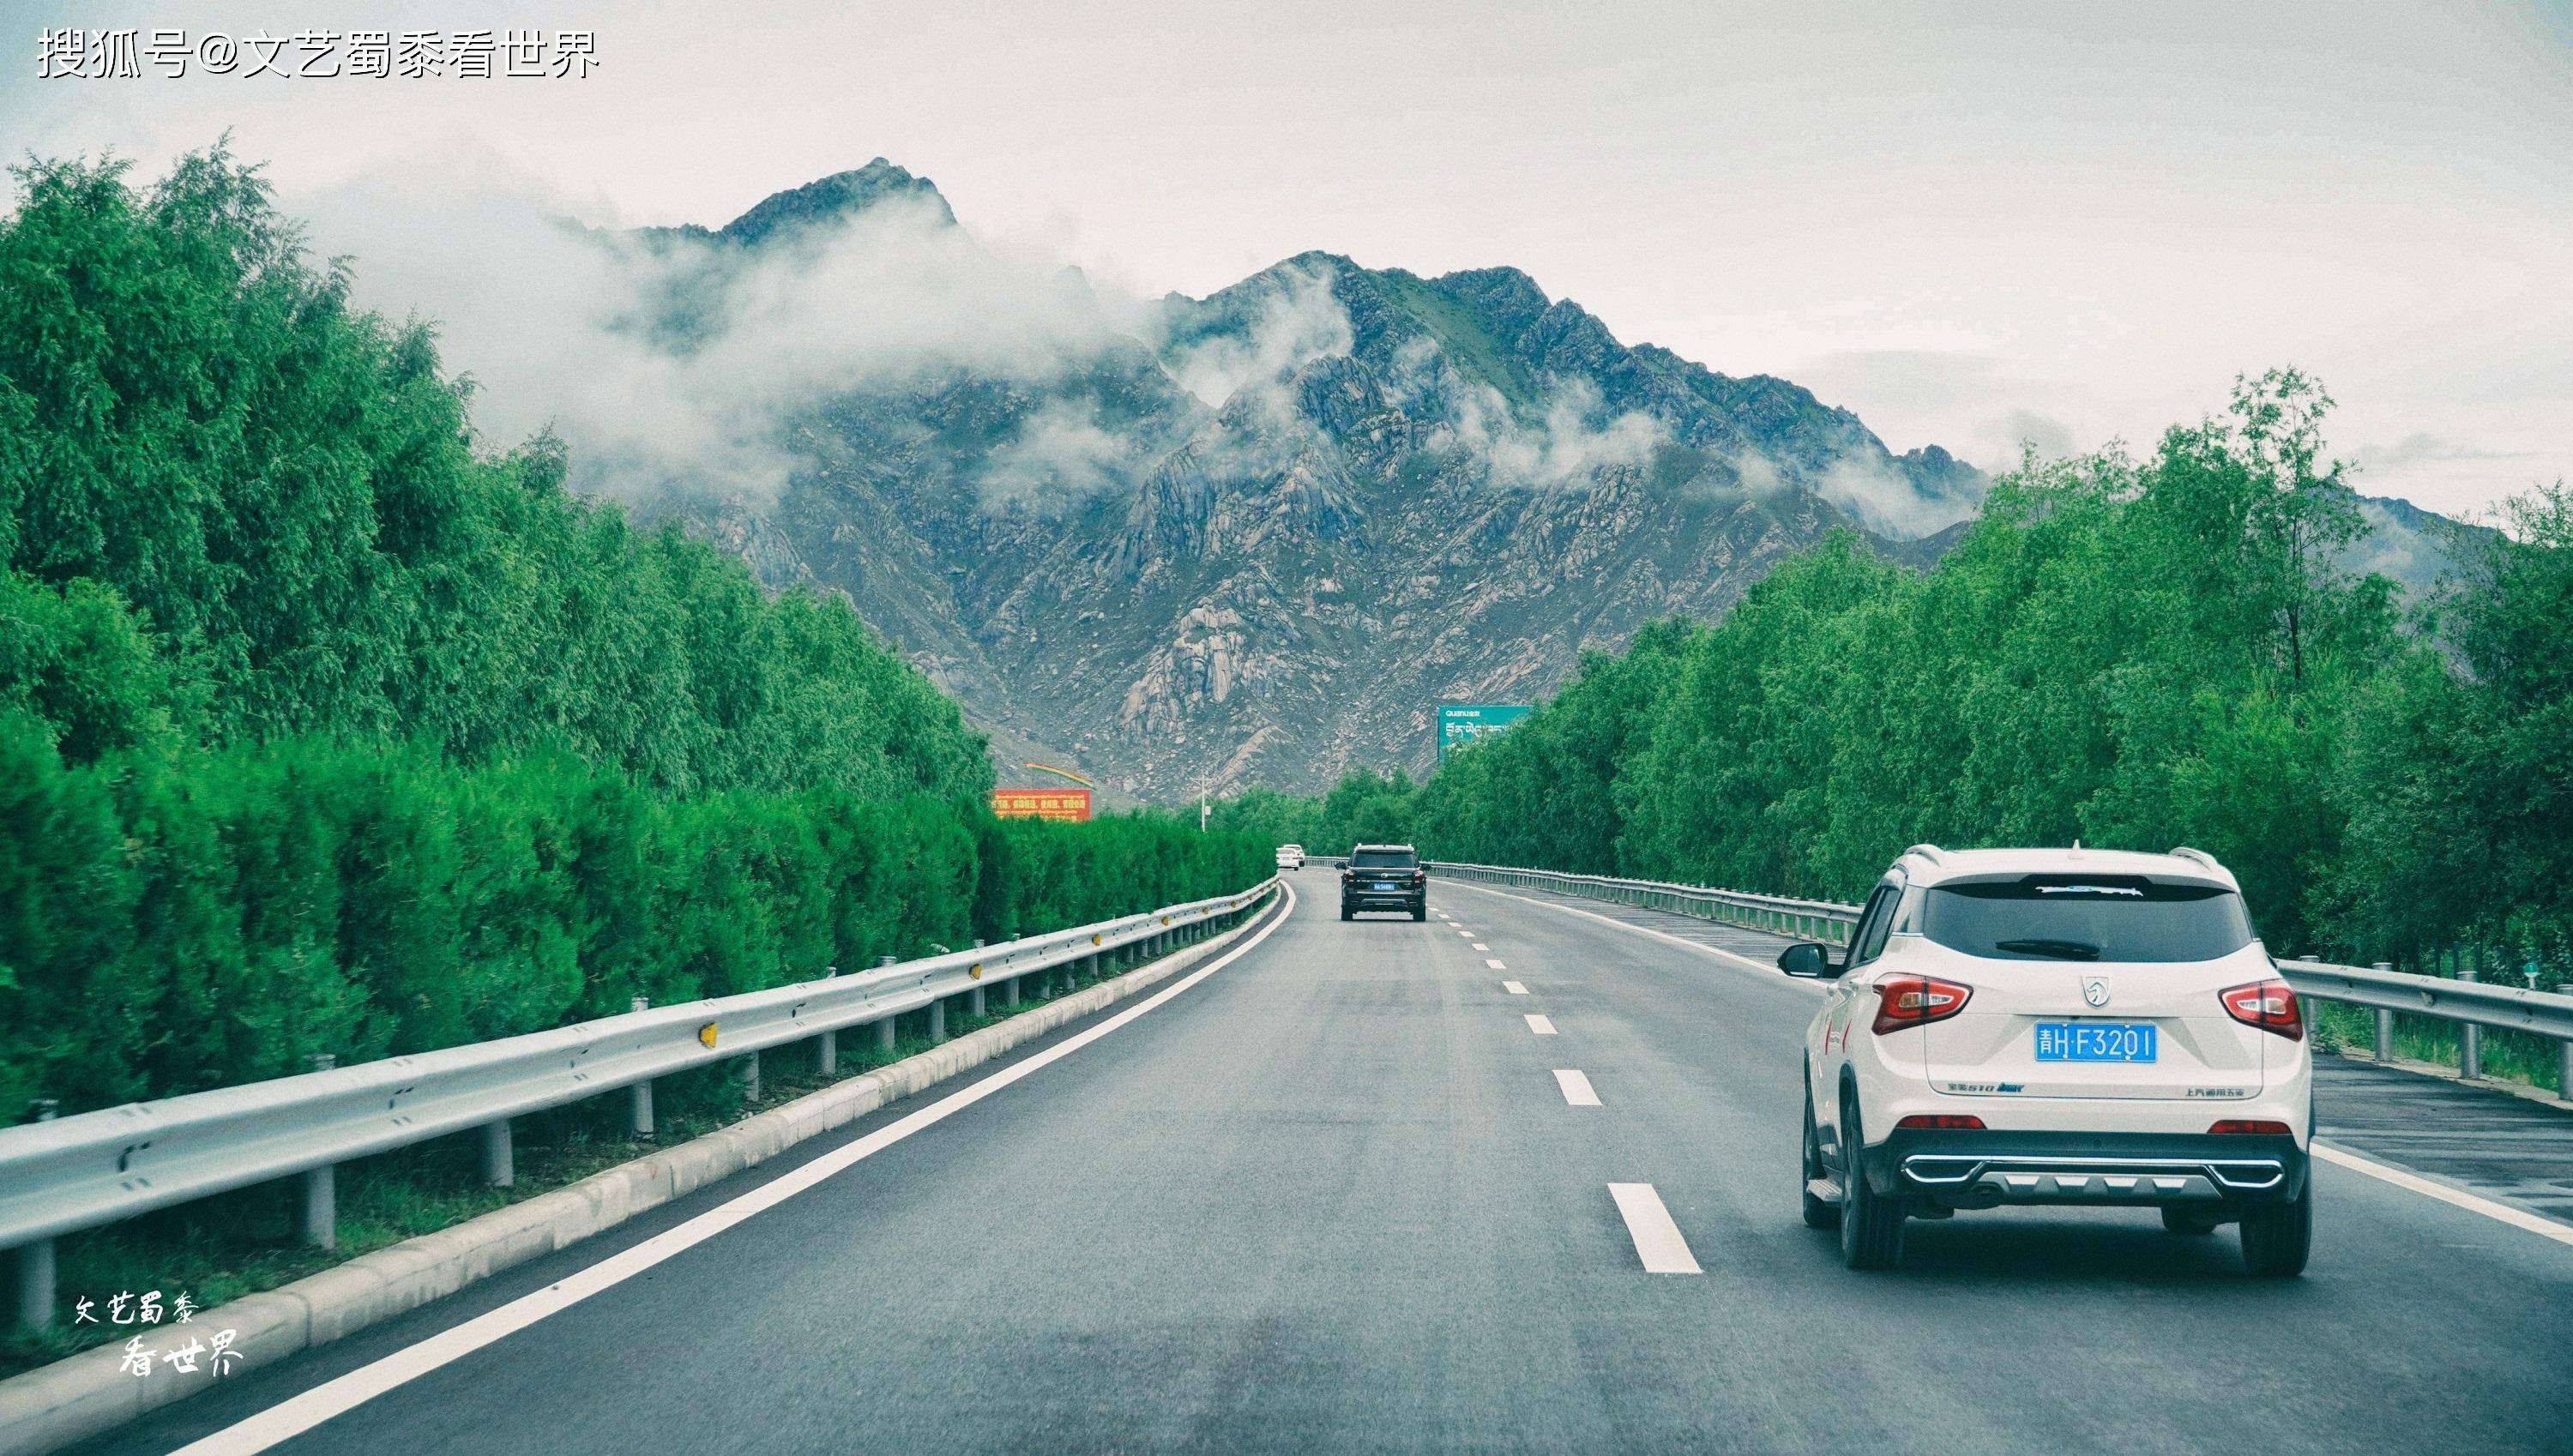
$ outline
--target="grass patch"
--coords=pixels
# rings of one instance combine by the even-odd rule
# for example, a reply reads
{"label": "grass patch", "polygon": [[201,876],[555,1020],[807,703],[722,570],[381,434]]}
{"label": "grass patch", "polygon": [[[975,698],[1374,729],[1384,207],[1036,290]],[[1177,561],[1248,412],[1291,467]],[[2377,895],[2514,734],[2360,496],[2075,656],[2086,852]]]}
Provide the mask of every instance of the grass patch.
{"label": "grass patch", "polygon": [[[2518,1083],[2562,1094],[2558,1045],[2553,1039],[2502,1029],[2484,1028],[2481,1037],[2481,1068],[2484,1079]],[[2370,1009],[2310,1000],[2306,1003],[2314,1051],[2365,1058],[2372,1055],[2374,1044],[2374,1012]],[[2457,1023],[2396,1013],[2393,1049],[2399,1057],[2456,1068],[2461,1040]]]}

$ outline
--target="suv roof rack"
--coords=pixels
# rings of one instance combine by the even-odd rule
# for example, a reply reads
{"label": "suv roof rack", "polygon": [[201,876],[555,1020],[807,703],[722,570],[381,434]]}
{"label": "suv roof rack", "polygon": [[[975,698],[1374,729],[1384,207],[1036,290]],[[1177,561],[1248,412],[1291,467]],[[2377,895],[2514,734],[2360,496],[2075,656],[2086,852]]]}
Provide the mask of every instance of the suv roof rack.
{"label": "suv roof rack", "polygon": [[2184,845],[2171,848],[2167,853],[2173,857],[2185,859],[2201,864],[2211,870],[2218,870],[2222,868],[2213,857],[2202,851]]}
{"label": "suv roof rack", "polygon": [[1923,843],[1909,847],[1904,853],[1904,857],[1919,855],[1927,859],[1935,865],[1945,865],[1945,851],[1935,844]]}

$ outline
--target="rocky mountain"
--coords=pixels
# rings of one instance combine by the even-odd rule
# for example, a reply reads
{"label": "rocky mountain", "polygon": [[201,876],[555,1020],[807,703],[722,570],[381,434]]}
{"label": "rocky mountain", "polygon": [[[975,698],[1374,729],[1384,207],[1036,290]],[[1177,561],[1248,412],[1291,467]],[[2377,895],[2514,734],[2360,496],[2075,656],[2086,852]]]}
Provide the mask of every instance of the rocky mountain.
{"label": "rocky mountain", "polygon": [[[1982,476],[1937,447],[1895,455],[1854,416],[1777,377],[1730,378],[1654,346],[1621,344],[1599,320],[1507,267],[1423,277],[1308,252],[1210,297],[1119,308],[1068,273],[1029,309],[1060,319],[1015,357],[980,334],[907,355],[901,369],[861,367],[797,405],[782,429],[796,463],[781,494],[686,505],[774,581],[808,580],[842,592],[1015,751],[1055,753],[1135,798],[1168,800],[1255,784],[1309,790],[1356,764],[1427,767],[1439,701],[1528,701],[1557,687],[1585,649],[1614,647],[1652,617],[1721,611],[1774,562],[1836,527],[1855,526],[1891,555],[1925,559],[1980,500]],[[901,259],[979,268],[945,201],[926,181],[882,161],[767,200],[722,230],[669,229],[636,236],[646,251],[688,253],[642,324],[675,353],[720,348],[759,269],[827,269],[852,232],[892,208],[909,231]]]}

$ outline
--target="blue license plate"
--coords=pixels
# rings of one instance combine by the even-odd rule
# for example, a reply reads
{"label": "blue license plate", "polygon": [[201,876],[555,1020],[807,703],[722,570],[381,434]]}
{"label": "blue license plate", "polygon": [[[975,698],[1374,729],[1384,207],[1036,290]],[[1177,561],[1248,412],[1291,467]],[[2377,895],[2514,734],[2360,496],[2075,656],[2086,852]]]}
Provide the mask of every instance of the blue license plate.
{"label": "blue license plate", "polygon": [[2153,1063],[2156,1059],[2156,1028],[2150,1024],[2097,1023],[2040,1023],[2036,1029],[2036,1060],[2043,1062],[2095,1062]]}
{"label": "blue license plate", "polygon": [[1371,888],[1380,891],[1392,891],[1397,887],[1391,882],[1377,882]]}

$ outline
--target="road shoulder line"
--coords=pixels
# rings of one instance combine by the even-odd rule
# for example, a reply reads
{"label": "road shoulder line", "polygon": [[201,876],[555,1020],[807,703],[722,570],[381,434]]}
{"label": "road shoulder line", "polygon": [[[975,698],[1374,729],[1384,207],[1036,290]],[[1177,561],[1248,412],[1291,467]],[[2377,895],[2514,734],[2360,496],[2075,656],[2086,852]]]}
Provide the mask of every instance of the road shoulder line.
{"label": "road shoulder line", "polygon": [[1734,967],[1759,974],[1763,980],[1814,990],[1809,984],[1785,979],[1776,969],[1735,953],[1566,905],[1534,899],[1455,880],[1456,887],[1588,919],[1621,930],[1713,957]]}
{"label": "road shoulder line", "polygon": [[2538,1213],[2488,1198],[2433,1177],[2389,1163],[2316,1139],[2309,1146],[2313,1156],[2387,1183],[2543,1236],[2573,1247],[2573,1227]]}

